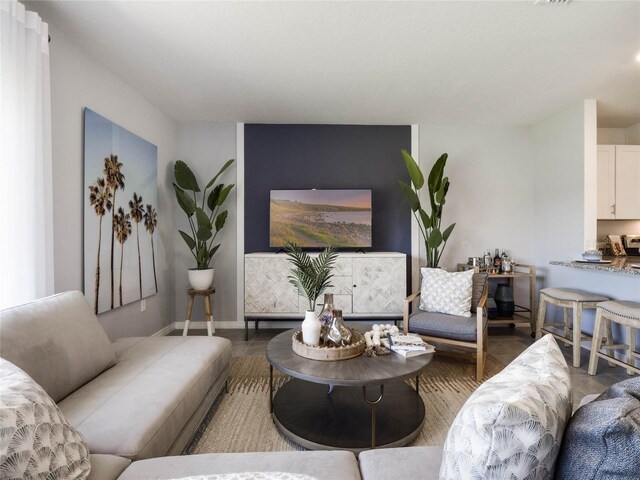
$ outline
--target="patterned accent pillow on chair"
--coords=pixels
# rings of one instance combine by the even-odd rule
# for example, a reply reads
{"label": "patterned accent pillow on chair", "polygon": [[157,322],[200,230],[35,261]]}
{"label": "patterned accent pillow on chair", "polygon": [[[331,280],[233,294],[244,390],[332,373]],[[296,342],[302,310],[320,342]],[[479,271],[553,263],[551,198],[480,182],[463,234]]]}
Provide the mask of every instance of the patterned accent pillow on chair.
{"label": "patterned accent pillow on chair", "polygon": [[0,358],[0,459],[0,478],[7,479],[40,478],[69,480],[73,479],[86,478],[90,470],[89,452],[84,437],[72,427],[53,401],[37,383],[23,371],[8,361]]}
{"label": "patterned accent pillow on chair", "polygon": [[419,309],[429,312],[435,312],[467,317],[471,317],[472,288],[474,271],[470,270],[462,272],[451,273],[439,268],[428,268],[424,267],[420,269],[422,278]]}
{"label": "patterned accent pillow on chair", "polygon": [[527,349],[500,373],[485,382],[471,395],[457,415],[448,433],[444,448],[440,474],[440,479],[552,479],[565,427],[571,415],[571,384],[569,372],[563,355],[552,335],[546,335]]}

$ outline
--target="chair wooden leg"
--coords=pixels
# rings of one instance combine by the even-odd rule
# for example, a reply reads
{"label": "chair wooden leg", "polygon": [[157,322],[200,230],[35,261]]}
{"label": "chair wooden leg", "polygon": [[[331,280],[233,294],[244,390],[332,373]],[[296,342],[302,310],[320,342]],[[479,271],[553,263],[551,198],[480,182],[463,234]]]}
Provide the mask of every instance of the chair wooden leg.
{"label": "chair wooden leg", "polygon": [[577,368],[580,367],[581,339],[582,305],[580,302],[576,302],[573,307],[573,366]]}
{"label": "chair wooden leg", "polygon": [[599,309],[597,309],[596,313],[594,329],[589,363],[588,372],[589,375],[595,375],[597,370],[598,354],[601,346],[602,338],[603,322],[602,311]]}
{"label": "chair wooden leg", "polygon": [[476,367],[476,377],[478,382],[481,382],[483,378],[484,365],[485,361],[485,333],[484,331],[477,336],[477,344]]}
{"label": "chair wooden leg", "polygon": [[541,335],[541,330],[543,326],[546,313],[547,301],[545,295],[540,295],[540,298],[538,311],[538,315],[536,327],[536,340],[540,339]]}

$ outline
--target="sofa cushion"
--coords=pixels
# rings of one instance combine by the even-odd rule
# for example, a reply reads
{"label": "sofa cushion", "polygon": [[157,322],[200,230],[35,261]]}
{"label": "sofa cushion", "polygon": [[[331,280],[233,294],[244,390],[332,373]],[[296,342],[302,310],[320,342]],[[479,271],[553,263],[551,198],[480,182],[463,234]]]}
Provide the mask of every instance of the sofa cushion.
{"label": "sofa cushion", "polygon": [[205,454],[157,458],[135,462],[123,472],[119,480],[164,480],[206,475],[248,472],[285,472],[296,474],[308,475],[319,480],[359,480],[360,476],[355,455],[347,451],[297,451],[293,452],[266,452]]}
{"label": "sofa cushion", "polygon": [[469,398],[457,415],[448,433],[444,448],[440,477],[444,479],[473,478],[493,479],[512,478],[551,478],[565,427],[571,413],[571,385],[569,372],[564,358],[553,337],[548,334],[528,348],[499,374],[486,381]]}
{"label": "sofa cushion", "polygon": [[91,470],[87,480],[116,480],[120,475],[131,463],[131,461],[122,457],[112,455],[96,454],[90,454]]}
{"label": "sofa cushion", "polygon": [[132,459],[147,458],[166,454],[184,426],[193,415],[211,387],[221,375],[227,375],[231,354],[231,344],[229,340],[218,337],[151,337],[142,339],[120,354],[116,365],[60,402],[60,408],[74,426],[84,434],[92,453],[113,454]]}
{"label": "sofa cushion", "polygon": [[67,479],[85,478],[90,469],[89,453],[84,438],[69,423],[53,401],[39,385],[23,371],[8,361],[0,358],[0,456],[0,478],[7,479],[40,478]]}
{"label": "sofa cushion", "polygon": [[450,273],[440,268],[428,268],[424,267],[420,269],[422,279],[419,309],[428,312],[436,312],[465,317],[471,317],[472,291],[474,270],[470,270],[463,272]]}
{"label": "sofa cushion", "polygon": [[94,378],[115,363],[115,354],[108,338],[81,292],[67,292],[4,310],[0,313],[0,349],[2,357],[10,361],[25,371],[57,402]]}
{"label": "sofa cushion", "polygon": [[[471,317],[465,317],[432,312],[425,312],[419,311],[410,315],[409,322],[409,330],[412,332],[435,337],[454,339],[464,341],[476,341],[477,335],[477,320],[475,316]],[[484,324],[486,327],[487,318],[484,316]]]}
{"label": "sofa cushion", "polygon": [[566,480],[611,479],[621,479],[640,478],[640,377],[634,377],[611,386],[607,391],[593,401],[579,408],[571,419],[565,432],[554,478]]}
{"label": "sofa cushion", "polygon": [[427,480],[435,480],[439,479],[439,473],[442,457],[442,446],[420,447],[387,448],[381,449],[365,450],[358,455],[360,469],[363,480],[410,480],[414,479]]}

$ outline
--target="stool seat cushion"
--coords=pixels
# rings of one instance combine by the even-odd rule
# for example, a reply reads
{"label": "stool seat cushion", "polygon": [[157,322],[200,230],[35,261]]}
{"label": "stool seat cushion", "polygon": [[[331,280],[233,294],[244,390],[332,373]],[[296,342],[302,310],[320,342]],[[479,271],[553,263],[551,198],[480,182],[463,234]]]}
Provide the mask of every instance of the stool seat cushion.
{"label": "stool seat cushion", "polygon": [[540,293],[555,299],[559,300],[581,302],[601,302],[609,300],[609,298],[605,296],[581,290],[565,288],[545,288],[540,290]]}
{"label": "stool seat cushion", "polygon": [[598,304],[597,307],[608,313],[614,314],[623,317],[640,321],[640,303],[631,301],[605,301]]}

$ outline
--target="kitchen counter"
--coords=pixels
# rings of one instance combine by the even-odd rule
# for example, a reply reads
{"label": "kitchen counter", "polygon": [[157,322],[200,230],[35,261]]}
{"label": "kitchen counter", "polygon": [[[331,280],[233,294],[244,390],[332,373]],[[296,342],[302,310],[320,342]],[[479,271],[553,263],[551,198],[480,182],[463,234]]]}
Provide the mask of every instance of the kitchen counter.
{"label": "kitchen counter", "polygon": [[584,263],[573,260],[569,261],[551,261],[550,264],[554,265],[565,266],[579,269],[597,271],[601,271],[618,274],[636,276],[640,277],[640,268],[633,268],[632,265],[640,265],[640,256],[628,256],[624,257],[604,256],[602,260],[611,260],[611,263],[603,264],[605,263]]}

